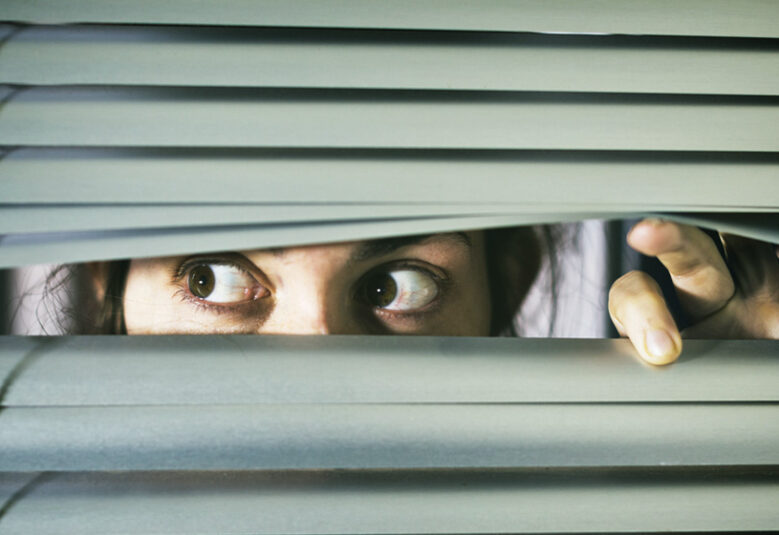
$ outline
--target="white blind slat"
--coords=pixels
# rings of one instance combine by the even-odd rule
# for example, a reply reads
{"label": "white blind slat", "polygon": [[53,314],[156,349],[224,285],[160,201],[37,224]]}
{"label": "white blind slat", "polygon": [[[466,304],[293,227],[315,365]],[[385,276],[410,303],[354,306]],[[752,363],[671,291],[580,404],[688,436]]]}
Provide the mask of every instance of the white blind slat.
{"label": "white blind slat", "polygon": [[[442,205],[366,205],[356,207],[352,205],[222,205],[214,206],[188,205],[136,206],[90,205],[88,212],[83,206],[21,206],[0,204],[0,234],[18,234],[12,238],[23,240],[23,235],[91,231],[166,229],[184,228],[199,225],[235,227],[241,225],[292,223],[306,225],[322,222],[340,222],[373,220],[380,221],[426,217],[467,217],[479,215],[505,215],[511,212],[538,215],[551,220],[553,216],[544,212],[545,206],[510,205],[503,206],[446,204]],[[678,221],[775,243],[779,240],[779,215],[769,209],[759,212],[751,208],[752,212],[713,213],[709,212],[683,214],[678,212],[660,216]],[[639,211],[622,213],[606,211],[605,206],[583,205],[574,206],[558,205],[557,210],[558,218],[581,217],[588,211],[593,218],[625,219],[638,218],[643,214]]]}
{"label": "white blind slat", "polygon": [[765,340],[737,341],[685,340],[682,359],[672,367],[658,368],[641,364],[628,340],[522,339],[495,338],[373,337],[334,336],[320,337],[245,336],[219,337],[185,336],[112,337],[84,336],[41,340],[34,344],[22,337],[0,337],[0,377],[7,377],[26,357],[30,361],[3,398],[2,407],[105,405],[190,405],[292,403],[487,403],[766,402],[778,400],[779,365],[776,358],[777,343]]}
{"label": "white blind slat", "polygon": [[0,110],[0,143],[10,145],[195,146],[267,147],[438,148],[652,150],[776,151],[779,147],[779,109],[772,100],[749,100],[722,98],[688,100],[684,97],[619,97],[558,95],[553,97],[530,94],[498,95],[447,93],[438,95],[356,94],[337,92],[270,93],[256,90],[201,90],[69,88],[36,88],[17,92]]}
{"label": "white blind slat", "polygon": [[[86,211],[83,205],[0,205],[0,234],[25,233],[44,233],[70,231],[88,231],[161,228],[183,228],[195,226],[227,226],[261,224],[315,224],[319,222],[343,222],[353,220],[388,220],[401,218],[452,217],[505,213],[511,206],[502,208],[487,204],[476,205],[450,204],[312,204],[300,205],[259,203],[238,205],[234,204],[208,205],[189,204],[183,205],[113,205],[91,204]],[[544,207],[534,206],[527,213],[543,213]],[[570,211],[575,212],[583,207],[571,207]],[[598,207],[586,207],[594,212]]]}
{"label": "white blind slat", "polygon": [[769,213],[734,214],[720,213],[673,214],[670,218],[680,223],[705,227],[727,233],[745,236],[753,239],[770,243],[779,244],[779,211],[775,209]]}
{"label": "white blind slat", "polygon": [[733,154],[626,153],[461,151],[293,151],[280,153],[203,151],[180,154],[139,150],[122,153],[90,149],[26,149],[11,151],[0,163],[0,197],[3,203],[108,203],[131,204],[168,203],[317,203],[492,204],[499,210],[519,206],[528,211],[552,211],[565,204],[582,211],[682,210],[776,209],[779,205],[779,161],[769,155]]}
{"label": "white blind slat", "polygon": [[2,19],[43,23],[123,23],[338,27],[554,32],[779,37],[775,22],[779,8],[770,0],[742,0],[736,4],[728,0],[516,0],[509,2],[498,0],[469,0],[454,2],[443,0],[396,0],[389,4],[381,0],[274,0],[231,0],[222,2],[171,0],[162,3],[152,0],[104,0],[97,2],[86,0],[72,0],[66,3],[55,0],[4,0]]}
{"label": "white blind slat", "polygon": [[324,471],[286,473],[270,472],[213,472],[65,473],[50,476],[13,507],[2,523],[8,533],[60,534],[64,533],[103,534],[115,531],[118,525],[127,534],[163,533],[189,535],[193,533],[278,534],[323,533],[362,534],[366,533],[437,534],[466,533],[644,533],[676,531],[712,532],[774,529],[777,522],[775,507],[779,489],[766,473],[775,476],[775,471],[691,471],[669,468],[663,471],[578,470],[485,472],[455,471],[411,473],[406,471],[380,472]]}
{"label": "white blind slat", "polygon": [[[179,228],[137,229],[86,232],[34,234],[13,234],[0,236],[0,268],[53,262],[67,263],[139,257],[168,256],[197,252],[211,252],[330,243],[397,236],[553,223],[610,217],[608,213],[555,212],[551,213],[501,213],[469,216],[327,221],[308,224],[226,225]],[[684,223],[715,227],[724,231],[732,231],[756,239],[779,243],[774,216],[763,225],[752,226],[715,219],[712,224],[703,217],[687,214],[684,218]],[[662,216],[672,220],[675,215],[666,213]]]}
{"label": "white blind slat", "polygon": [[435,89],[725,94],[746,95],[779,95],[779,67],[771,41],[718,40],[711,43],[697,39],[597,36],[474,34],[384,33],[374,32],[216,28],[79,26],[22,28],[3,44],[0,81],[17,84],[74,84],[208,86]]}
{"label": "white blind slat", "polygon": [[392,404],[294,404],[163,406],[5,408],[0,414],[0,471],[159,470],[188,470],[456,468],[707,465],[779,465],[779,405],[773,404],[475,404]]}
{"label": "white blind slat", "polygon": [[330,243],[406,235],[436,233],[467,229],[477,229],[507,226],[527,225],[594,218],[597,214],[572,213],[568,214],[553,213],[549,214],[530,214],[413,218],[384,220],[342,221],[320,223],[305,226],[297,224],[188,227],[183,229],[154,229],[95,232],[10,235],[0,236],[0,268],[51,262],[53,258],[62,263],[66,263],[125,258],[189,254],[195,251],[204,252]]}

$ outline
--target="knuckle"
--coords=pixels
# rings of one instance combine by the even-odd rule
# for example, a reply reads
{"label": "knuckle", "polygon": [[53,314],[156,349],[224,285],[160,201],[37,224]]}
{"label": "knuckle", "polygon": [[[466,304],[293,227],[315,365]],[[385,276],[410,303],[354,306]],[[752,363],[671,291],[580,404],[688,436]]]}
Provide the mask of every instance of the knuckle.
{"label": "knuckle", "polygon": [[623,275],[614,282],[610,288],[609,295],[610,299],[619,297],[625,295],[635,295],[650,292],[660,292],[659,286],[653,278],[643,271],[635,270]]}
{"label": "knuckle", "polygon": [[736,289],[734,282],[730,276],[722,272],[713,266],[700,264],[686,272],[681,274],[677,273],[674,276],[675,283],[689,289],[696,288],[705,289],[707,294],[707,298],[711,300],[722,301],[726,301],[734,295]]}
{"label": "knuckle", "polygon": [[655,280],[646,273],[642,271],[635,270],[624,274],[614,282],[609,290],[608,309],[612,317],[621,318],[624,314],[625,308],[635,306],[639,303],[647,303],[647,301],[658,301],[662,302],[662,297],[660,297],[660,288]]}
{"label": "knuckle", "polygon": [[665,303],[659,286],[655,280],[645,272],[635,270],[625,274],[615,281],[609,292],[608,301],[608,309],[611,316],[621,321],[626,316],[635,316],[630,310],[635,309],[653,310],[658,307],[664,307]]}

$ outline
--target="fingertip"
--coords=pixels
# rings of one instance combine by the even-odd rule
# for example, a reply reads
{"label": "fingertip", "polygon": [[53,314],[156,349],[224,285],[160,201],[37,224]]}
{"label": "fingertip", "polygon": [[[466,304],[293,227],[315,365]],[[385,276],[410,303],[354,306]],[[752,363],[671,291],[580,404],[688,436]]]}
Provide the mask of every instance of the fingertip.
{"label": "fingertip", "polygon": [[627,243],[634,249],[642,253],[650,256],[654,256],[660,251],[668,247],[669,235],[664,229],[669,226],[667,221],[655,218],[647,218],[634,225],[627,235]]}
{"label": "fingertip", "polygon": [[677,332],[672,333],[665,329],[661,328],[649,328],[644,335],[643,346],[638,350],[644,360],[653,365],[666,365],[675,362],[678,358],[681,352],[681,338]]}

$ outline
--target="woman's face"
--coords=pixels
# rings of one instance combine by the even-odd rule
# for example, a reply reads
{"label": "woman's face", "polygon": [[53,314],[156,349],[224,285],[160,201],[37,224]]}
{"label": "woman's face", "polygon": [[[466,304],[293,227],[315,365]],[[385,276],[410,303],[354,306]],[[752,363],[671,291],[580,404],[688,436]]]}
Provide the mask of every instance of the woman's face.
{"label": "woman's face", "polygon": [[452,233],[326,245],[135,260],[131,261],[123,303],[128,334],[221,333],[298,334],[411,334],[487,336],[490,328],[490,300],[483,234],[479,232]]}

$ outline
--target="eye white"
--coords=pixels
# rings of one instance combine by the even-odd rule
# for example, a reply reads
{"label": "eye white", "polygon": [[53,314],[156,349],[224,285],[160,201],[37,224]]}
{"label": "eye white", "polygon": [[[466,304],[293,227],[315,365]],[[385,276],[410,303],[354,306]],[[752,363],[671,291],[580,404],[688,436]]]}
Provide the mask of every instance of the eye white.
{"label": "eye white", "polygon": [[233,265],[225,264],[207,264],[214,276],[214,288],[204,299],[210,302],[219,303],[228,303],[245,301],[251,298],[254,292],[257,284],[256,280],[243,270]]}
{"label": "eye white", "polygon": [[398,270],[387,273],[394,281],[396,285],[396,293],[394,299],[387,305],[381,308],[388,310],[412,310],[421,308],[433,301],[438,293],[438,286],[431,276],[421,271],[415,270]]}

